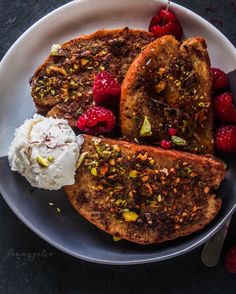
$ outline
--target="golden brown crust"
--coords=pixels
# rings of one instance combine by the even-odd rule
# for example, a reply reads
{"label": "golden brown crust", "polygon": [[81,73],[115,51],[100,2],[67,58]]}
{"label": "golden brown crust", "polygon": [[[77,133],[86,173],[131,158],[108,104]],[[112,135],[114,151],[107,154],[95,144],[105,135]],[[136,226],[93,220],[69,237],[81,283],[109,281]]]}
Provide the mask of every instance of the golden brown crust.
{"label": "golden brown crust", "polygon": [[[204,39],[200,38],[192,38],[188,39],[181,44],[173,36],[165,36],[154,41],[147,46],[133,62],[130,67],[122,84],[120,107],[120,112],[121,132],[124,138],[132,141],[136,138],[139,142],[148,143],[159,145],[161,140],[171,140],[167,129],[171,127],[177,129],[177,136],[185,140],[185,146],[178,145],[173,141],[174,148],[202,154],[213,153],[213,120],[211,98],[211,86],[210,63]],[[145,115],[151,124],[152,135],[142,136],[140,133],[144,120]]]}
{"label": "golden brown crust", "polygon": [[[72,122],[77,119],[80,113],[91,107],[93,102],[92,95],[92,86],[95,74],[104,70],[109,70],[121,83],[128,68],[132,61],[141,50],[145,46],[153,40],[153,35],[147,32],[138,30],[131,30],[125,27],[124,29],[104,30],[100,30],[90,35],[84,35],[63,44],[58,52],[60,56],[49,56],[46,60],[36,71],[31,80],[32,92],[33,99],[38,111],[43,112],[51,110],[49,115],[61,118],[67,117],[68,120]],[[77,109],[72,111],[76,104]],[[67,107],[63,108],[64,104]]]}
{"label": "golden brown crust", "polygon": [[208,157],[172,150],[163,150],[157,147],[143,146],[123,141],[104,138],[95,140],[90,136],[84,135],[85,141],[81,153],[87,152],[86,156],[77,171],[75,185],[65,186],[65,192],[69,200],[76,210],[89,221],[108,233],[136,243],[145,244],[158,243],[188,235],[204,227],[215,217],[221,206],[221,200],[213,193],[219,186],[224,176],[224,163],[212,157]]}

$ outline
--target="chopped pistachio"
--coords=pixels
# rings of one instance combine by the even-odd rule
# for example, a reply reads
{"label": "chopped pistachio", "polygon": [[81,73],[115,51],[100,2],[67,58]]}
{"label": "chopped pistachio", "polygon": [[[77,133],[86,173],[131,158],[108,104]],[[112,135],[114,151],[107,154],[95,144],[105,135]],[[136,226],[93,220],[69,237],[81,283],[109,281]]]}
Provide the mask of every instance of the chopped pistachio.
{"label": "chopped pistachio", "polygon": [[184,120],[182,121],[183,123],[182,132],[184,133],[189,125],[188,121]]}
{"label": "chopped pistachio", "polygon": [[56,56],[60,55],[59,52],[60,48],[61,50],[61,45],[57,44],[53,44],[51,47],[51,48],[50,52],[51,56]]}
{"label": "chopped pistachio", "polygon": [[70,83],[71,86],[74,87],[78,87],[78,83],[74,82],[76,81],[71,80]]}
{"label": "chopped pistachio", "polygon": [[149,121],[147,116],[145,116],[144,119],[143,124],[140,130],[140,136],[142,137],[151,136],[152,134],[151,125]]}
{"label": "chopped pistachio", "polygon": [[123,202],[123,200],[121,199],[119,199],[115,201],[115,203],[117,206],[121,206]]}
{"label": "chopped pistachio", "polygon": [[95,167],[91,168],[91,171],[90,171],[93,176],[97,176],[97,169]]}
{"label": "chopped pistachio", "polygon": [[157,202],[153,200],[150,200],[147,202],[150,206],[151,207],[157,208],[158,207]]}
{"label": "chopped pistachio", "polygon": [[115,204],[118,206],[126,206],[127,205],[127,201],[125,200],[119,199],[115,201]]}
{"label": "chopped pistachio", "polygon": [[47,159],[40,156],[36,157],[36,160],[41,167],[48,167],[49,165]]}
{"label": "chopped pistachio", "polygon": [[192,169],[188,167],[185,167],[184,170],[187,174],[190,174],[192,171]]}
{"label": "chopped pistachio", "polygon": [[111,151],[105,150],[104,150],[101,155],[103,157],[101,158],[108,159],[111,157],[112,153]]}
{"label": "chopped pistachio", "polygon": [[[210,102],[200,102],[199,101],[198,106],[206,108],[210,106]],[[201,97],[200,96],[200,98],[201,98]]]}
{"label": "chopped pistachio", "polygon": [[62,212],[60,211],[62,210],[58,207],[56,208],[58,213]]}
{"label": "chopped pistachio", "polygon": [[137,176],[137,171],[135,170],[131,170],[129,173],[129,177],[132,178],[136,178]]}
{"label": "chopped pistachio", "polygon": [[159,194],[157,198],[158,202],[161,202],[162,200],[162,196]]}
{"label": "chopped pistachio", "polygon": [[83,111],[80,107],[76,112],[76,114],[80,116],[81,115],[83,114]]}
{"label": "chopped pistachio", "polygon": [[152,159],[149,161],[151,165],[154,165],[155,161],[156,160]]}
{"label": "chopped pistachio", "polygon": [[121,238],[117,236],[113,236],[113,241],[115,241],[116,242],[121,240],[123,238]]}
{"label": "chopped pistachio", "polygon": [[135,222],[138,218],[139,217],[137,213],[130,211],[124,211],[122,214],[125,220],[125,221],[130,222]]}
{"label": "chopped pistachio", "polygon": [[65,76],[67,76],[67,73],[65,69],[63,68],[58,67],[53,65],[52,65],[48,67],[47,70],[50,74],[51,71],[59,73]]}
{"label": "chopped pistachio", "polygon": [[78,169],[84,160],[86,156],[88,153],[89,152],[85,152],[81,153],[81,154],[78,160],[76,168]]}
{"label": "chopped pistachio", "polygon": [[176,136],[172,136],[171,139],[174,144],[180,146],[187,146],[187,141],[180,137]]}
{"label": "chopped pistachio", "polygon": [[111,157],[112,153],[111,151],[107,150],[106,151],[106,146],[103,144],[95,143],[94,145],[97,152],[101,157],[105,159],[109,159]]}
{"label": "chopped pistachio", "polygon": [[54,162],[55,158],[52,156],[48,156],[47,160],[51,163]]}

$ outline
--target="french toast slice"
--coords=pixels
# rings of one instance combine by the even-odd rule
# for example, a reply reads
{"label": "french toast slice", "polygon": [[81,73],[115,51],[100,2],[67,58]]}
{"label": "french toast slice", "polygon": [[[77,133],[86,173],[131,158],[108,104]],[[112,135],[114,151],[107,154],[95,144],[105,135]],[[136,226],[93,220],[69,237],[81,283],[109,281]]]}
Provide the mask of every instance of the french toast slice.
{"label": "french toast slice", "polygon": [[149,32],[125,28],[123,29],[101,30],[89,35],[84,35],[65,43],[57,50],[56,55],[50,55],[47,59],[37,70],[31,79],[32,95],[35,105],[39,112],[46,112],[50,111],[48,115],[60,118],[66,118],[73,127],[79,115],[93,105],[92,92],[92,88],[94,77],[97,73],[106,70],[110,71],[118,80],[121,83],[131,63],[144,47],[154,39],[153,35]]}
{"label": "french toast slice", "polygon": [[[132,63],[127,73],[122,85],[120,107],[120,122],[121,132],[124,138],[131,141],[137,141],[141,143],[147,143],[155,145],[159,145],[162,140],[172,141],[173,147],[190,152],[202,154],[213,154],[213,115],[211,97],[211,85],[210,62],[205,41],[201,38],[191,38],[186,40],[182,43],[178,42],[173,36],[164,36],[149,44]],[[177,130],[176,136],[171,137],[168,133],[168,128],[173,128]]]}
{"label": "french toast slice", "polygon": [[65,192],[71,204],[82,216],[102,230],[113,235],[136,243],[145,244],[158,243],[188,235],[206,226],[217,214],[221,206],[221,199],[215,195],[215,191],[219,186],[225,175],[223,162],[210,156],[204,156],[173,150],[164,150],[160,148],[136,144],[124,141],[105,138],[100,138],[84,135],[85,141],[82,148],[75,180],[75,184],[64,187]]}

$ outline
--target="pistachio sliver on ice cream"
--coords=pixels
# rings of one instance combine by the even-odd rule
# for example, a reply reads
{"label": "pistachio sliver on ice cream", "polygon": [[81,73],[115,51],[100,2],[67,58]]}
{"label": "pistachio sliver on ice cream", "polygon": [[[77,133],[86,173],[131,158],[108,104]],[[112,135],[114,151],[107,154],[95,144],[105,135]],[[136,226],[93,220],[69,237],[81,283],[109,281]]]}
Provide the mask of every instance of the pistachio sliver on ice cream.
{"label": "pistachio sliver on ice cream", "polygon": [[60,119],[48,118],[35,114],[32,119],[28,119],[17,129],[16,129],[14,138],[9,150],[8,157],[11,170],[17,171],[27,179],[32,186],[50,190],[57,190],[66,185],[70,185],[74,183],[75,179],[76,164],[79,157],[81,145],[83,144],[83,136],[76,136],[74,132],[66,120]]}

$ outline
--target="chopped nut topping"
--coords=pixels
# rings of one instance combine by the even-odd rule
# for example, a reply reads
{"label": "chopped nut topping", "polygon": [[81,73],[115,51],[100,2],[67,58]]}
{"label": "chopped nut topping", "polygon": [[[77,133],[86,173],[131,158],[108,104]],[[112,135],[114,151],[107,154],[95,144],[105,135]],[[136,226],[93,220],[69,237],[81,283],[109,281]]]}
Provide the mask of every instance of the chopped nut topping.
{"label": "chopped nut topping", "polygon": [[56,66],[52,65],[48,67],[47,70],[48,74],[50,74],[52,72],[56,72],[61,74],[65,76],[67,76],[67,73],[65,69],[63,68],[58,67]]}
{"label": "chopped nut topping", "polygon": [[129,177],[132,178],[137,178],[138,172],[135,170],[131,170],[129,173]]}
{"label": "chopped nut topping", "polygon": [[113,241],[117,242],[121,240],[123,238],[121,238],[117,236],[113,236]]}
{"label": "chopped nut topping", "polygon": [[150,176],[144,176],[140,179],[144,182],[148,181],[149,177]]}
{"label": "chopped nut topping", "polygon": [[146,151],[144,155],[141,154],[143,153],[139,153],[137,157],[137,159],[139,159],[143,161],[147,160],[148,156],[147,152]]}
{"label": "chopped nut topping", "polygon": [[151,136],[152,134],[152,130],[151,125],[149,121],[147,116],[144,116],[144,119],[143,124],[140,130],[140,136],[142,137]]}
{"label": "chopped nut topping", "polygon": [[88,64],[89,62],[89,60],[85,58],[82,58],[80,61],[82,66],[84,66]]}
{"label": "chopped nut topping", "polygon": [[155,87],[157,93],[159,93],[163,91],[166,87],[166,82],[164,81],[160,81]]}
{"label": "chopped nut topping", "polygon": [[138,218],[139,217],[137,213],[130,211],[124,211],[122,214],[125,220],[125,221],[130,222],[135,222]]}
{"label": "chopped nut topping", "polygon": [[39,156],[35,158],[37,159],[36,160],[41,167],[45,168],[49,166],[48,161],[47,159],[40,156]]}
{"label": "chopped nut topping", "polygon": [[93,176],[97,176],[97,170],[94,166],[92,169],[91,167],[91,173]]}
{"label": "chopped nut topping", "polygon": [[205,187],[204,190],[205,193],[207,194],[210,190],[210,188],[209,187]]}
{"label": "chopped nut topping", "polygon": [[109,166],[105,164],[100,167],[100,171],[101,175],[105,175],[109,170]]}

